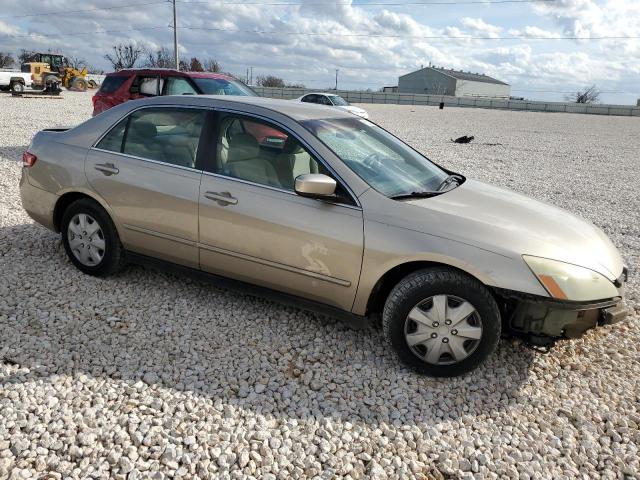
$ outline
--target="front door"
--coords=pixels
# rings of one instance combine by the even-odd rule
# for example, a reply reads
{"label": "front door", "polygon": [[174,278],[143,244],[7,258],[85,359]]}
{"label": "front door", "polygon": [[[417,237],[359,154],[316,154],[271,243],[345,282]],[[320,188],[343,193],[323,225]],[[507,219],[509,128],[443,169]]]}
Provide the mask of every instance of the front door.
{"label": "front door", "polygon": [[202,171],[196,164],[196,159],[201,133],[207,113],[204,109],[184,108],[153,107],[136,110],[118,124],[90,150],[85,163],[86,174],[91,185],[109,205],[120,228],[121,240],[126,249],[192,267],[198,267],[198,197]]}
{"label": "front door", "polygon": [[[351,311],[359,279],[363,247],[363,224],[362,211],[344,189],[340,188],[340,196],[334,203],[297,196],[293,189],[295,176],[305,173],[330,173],[323,163],[314,158],[297,139],[281,128],[247,116],[224,114],[219,116],[214,140],[216,159],[203,175],[200,192],[199,227],[200,264],[203,270],[282,291]],[[282,141],[272,144],[260,140],[265,136],[278,136]]]}

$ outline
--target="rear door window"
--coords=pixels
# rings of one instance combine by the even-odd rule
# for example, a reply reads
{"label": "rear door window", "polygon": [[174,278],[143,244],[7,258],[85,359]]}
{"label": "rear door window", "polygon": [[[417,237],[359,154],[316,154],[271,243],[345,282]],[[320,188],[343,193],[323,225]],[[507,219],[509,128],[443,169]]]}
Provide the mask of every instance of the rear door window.
{"label": "rear door window", "polygon": [[302,98],[302,102],[311,103],[318,103],[318,95],[312,94],[308,95],[306,95],[306,96]]}
{"label": "rear door window", "polygon": [[129,77],[125,76],[107,76],[102,83],[99,91],[102,93],[112,93],[118,90],[125,82]]}
{"label": "rear door window", "polygon": [[96,146],[96,148],[113,152],[120,153],[122,152],[122,144],[127,123],[128,119],[126,118],[120,122],[105,135],[99,142]]}
{"label": "rear door window", "polygon": [[196,161],[201,132],[206,118],[207,111],[202,109],[186,108],[147,108],[135,111],[118,124],[101,139],[96,148],[161,162],[182,167],[195,168]]}
{"label": "rear door window", "polygon": [[137,76],[134,80],[130,88],[130,93],[135,94],[146,96],[157,96],[161,91],[161,87],[160,78],[157,76]]}

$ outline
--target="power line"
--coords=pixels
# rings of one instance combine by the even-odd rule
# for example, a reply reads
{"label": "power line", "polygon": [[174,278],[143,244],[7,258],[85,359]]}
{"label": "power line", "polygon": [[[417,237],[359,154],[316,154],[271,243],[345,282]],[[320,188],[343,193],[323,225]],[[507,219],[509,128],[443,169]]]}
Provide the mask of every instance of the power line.
{"label": "power line", "polygon": [[[543,2],[552,3],[558,0],[464,0],[442,1],[413,1],[357,3],[341,2],[257,2],[253,1],[243,2],[209,1],[200,1],[176,0],[180,3],[189,4],[210,4],[214,3],[222,5],[282,6],[293,5],[330,5],[362,7],[375,6],[434,6],[488,4],[519,4],[538,3]],[[63,15],[88,13],[98,11],[104,11],[143,6],[162,4],[168,4],[164,0],[158,1],[139,3],[126,4],[106,7],[99,7],[87,9],[54,11],[24,14],[0,15],[0,18],[18,18],[37,17],[55,15]]]}
{"label": "power line", "polygon": [[294,1],[288,2],[284,1],[268,2],[258,2],[254,1],[240,2],[229,2],[212,0],[208,1],[192,0],[179,0],[180,3],[191,4],[210,4],[214,3],[224,5],[262,5],[271,6],[302,5],[306,6],[311,5],[338,5],[363,7],[372,6],[402,6],[406,5],[411,6],[434,6],[488,4],[520,4],[543,3],[554,3],[559,0],[476,0],[430,1],[410,1],[388,2],[361,2],[357,3],[343,2],[298,2]]}
{"label": "power line", "polygon": [[383,38],[398,38],[434,40],[442,39],[455,40],[497,40],[501,41],[506,40],[604,40],[627,39],[640,39],[640,36],[602,36],[594,37],[572,36],[557,36],[553,37],[547,36],[542,37],[525,35],[517,36],[500,37],[496,36],[457,36],[435,35],[431,36],[413,35],[385,34],[356,33],[350,34],[343,34],[324,32],[304,32],[253,30],[232,29],[201,27],[192,27],[182,26],[181,29],[190,30],[218,31],[222,32],[262,34],[270,35],[274,34],[281,35],[318,36],[346,37]]}
{"label": "power line", "polygon": [[74,10],[68,10],[45,12],[28,14],[6,15],[0,15],[0,18],[16,18],[35,17],[53,15],[82,13],[100,11],[113,10],[123,8],[127,8],[160,4],[166,4],[166,1],[162,0],[163,1],[157,1],[141,3],[137,3],[105,7],[100,7],[88,9]]}
{"label": "power line", "polygon": [[[358,33],[348,34],[313,32],[301,32],[233,29],[182,26],[178,29],[191,30],[212,31],[234,33],[246,33],[262,35],[284,35],[307,36],[322,36],[364,38],[386,38],[436,40],[477,40],[498,41],[521,40],[593,40],[597,41],[602,40],[640,39],[640,36],[600,36],[596,37],[568,36],[543,37],[526,35],[502,37],[492,36],[479,36],[433,35],[429,36],[415,35]],[[155,27],[133,28],[121,30],[109,30],[85,32],[77,32],[62,34],[44,34],[35,32],[30,34],[4,34],[1,38],[29,38],[35,35],[44,36],[48,38],[65,37],[134,31],[141,31],[163,29],[167,26],[157,26]]]}
{"label": "power line", "polygon": [[109,30],[85,32],[78,32],[63,34],[50,34],[34,32],[29,34],[20,34],[22,35],[8,34],[4,35],[0,38],[31,38],[35,36],[44,37],[50,40],[60,37],[69,37],[87,35],[91,35],[113,33],[117,33],[135,31],[142,31],[151,30],[166,29],[166,26],[155,26],[157,27],[134,28],[119,30]]}

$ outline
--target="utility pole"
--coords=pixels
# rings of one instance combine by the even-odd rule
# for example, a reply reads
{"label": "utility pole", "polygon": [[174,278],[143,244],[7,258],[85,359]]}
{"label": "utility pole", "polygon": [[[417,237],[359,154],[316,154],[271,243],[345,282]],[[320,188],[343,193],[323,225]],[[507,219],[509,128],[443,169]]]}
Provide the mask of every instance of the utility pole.
{"label": "utility pole", "polygon": [[339,70],[337,69],[334,71],[336,72],[335,81],[335,89],[337,92],[338,88],[338,74]]}
{"label": "utility pole", "polygon": [[172,0],[173,10],[173,20],[174,42],[175,70],[179,70],[180,65],[179,63],[178,44],[177,21],[176,0]]}
{"label": "utility pole", "polygon": [[251,65],[250,70],[250,78],[249,85],[253,85],[253,68]]}

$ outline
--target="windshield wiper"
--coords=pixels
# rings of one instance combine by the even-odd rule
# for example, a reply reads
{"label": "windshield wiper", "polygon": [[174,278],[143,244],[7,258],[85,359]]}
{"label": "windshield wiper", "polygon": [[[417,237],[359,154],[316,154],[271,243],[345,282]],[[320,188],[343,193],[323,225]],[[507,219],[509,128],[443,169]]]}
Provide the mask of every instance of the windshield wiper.
{"label": "windshield wiper", "polygon": [[403,194],[394,195],[389,197],[391,199],[396,200],[412,198],[427,198],[439,195],[445,192],[440,191],[417,191],[414,192]]}
{"label": "windshield wiper", "polygon": [[452,183],[456,182],[456,185],[459,185],[459,182],[464,179],[461,175],[455,174],[450,174],[438,187],[436,190],[440,192],[442,191]]}

